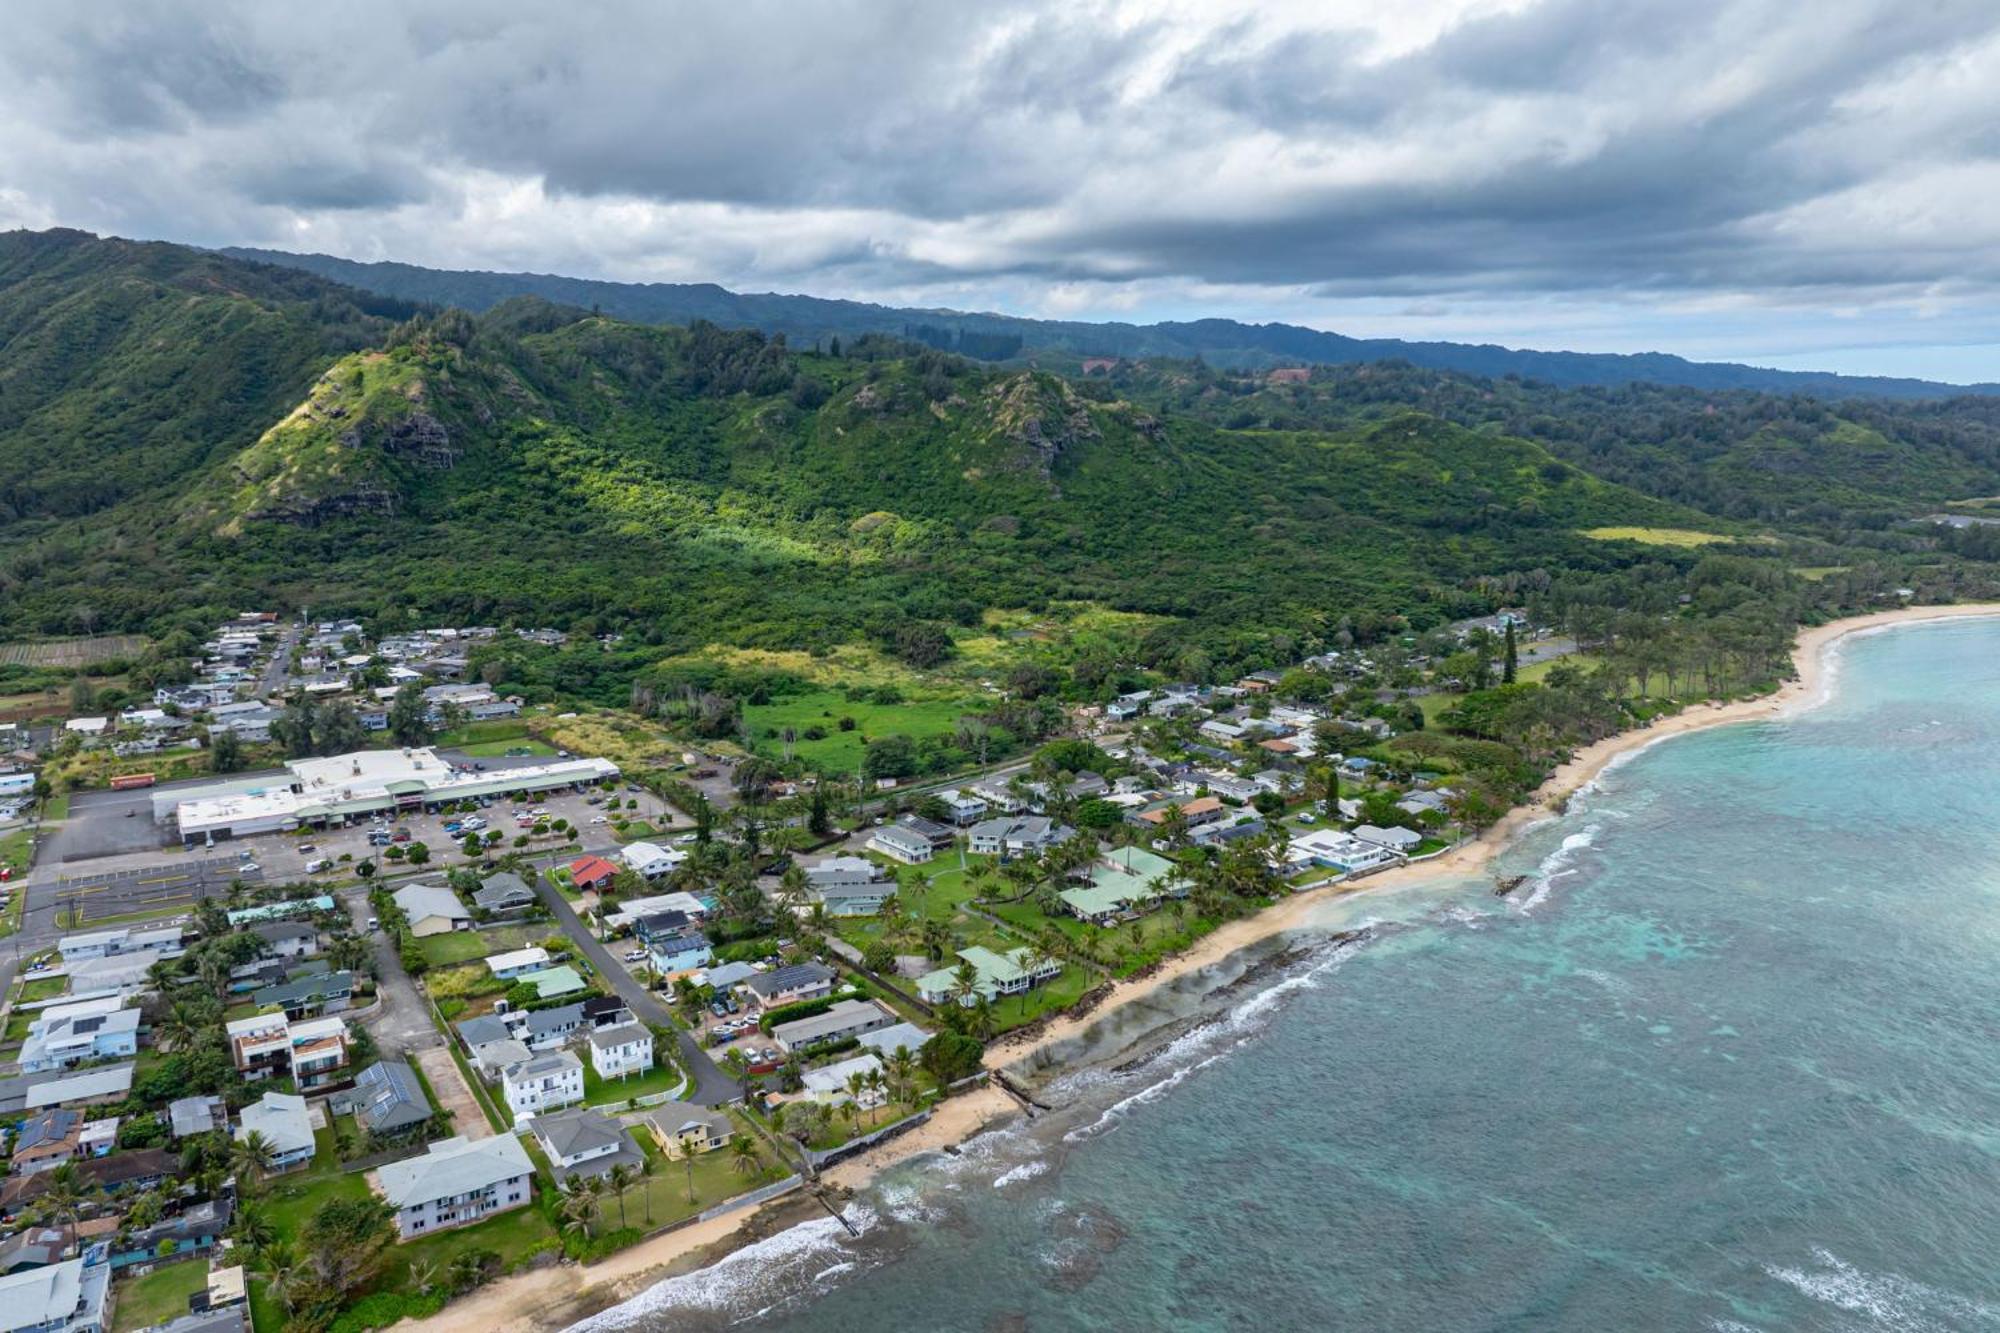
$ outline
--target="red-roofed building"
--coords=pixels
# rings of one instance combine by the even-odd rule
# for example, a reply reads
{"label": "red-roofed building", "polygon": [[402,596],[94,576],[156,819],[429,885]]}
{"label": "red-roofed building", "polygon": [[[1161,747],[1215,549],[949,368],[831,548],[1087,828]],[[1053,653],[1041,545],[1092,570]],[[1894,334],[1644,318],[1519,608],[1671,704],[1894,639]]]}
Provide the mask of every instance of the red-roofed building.
{"label": "red-roofed building", "polygon": [[584,856],[572,862],[569,867],[572,885],[581,890],[595,890],[611,882],[618,872],[618,868],[606,859],[596,856]]}

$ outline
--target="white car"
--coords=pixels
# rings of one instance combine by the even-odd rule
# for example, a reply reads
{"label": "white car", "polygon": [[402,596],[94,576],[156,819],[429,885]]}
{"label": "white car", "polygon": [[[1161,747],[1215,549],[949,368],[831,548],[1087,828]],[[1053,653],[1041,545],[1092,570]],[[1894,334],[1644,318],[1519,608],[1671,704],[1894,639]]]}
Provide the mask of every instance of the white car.
{"label": "white car", "polygon": [[699,838],[699,834],[694,832],[689,832],[678,836],[674,840],[675,843],[681,845],[689,845],[697,842]]}
{"label": "white car", "polygon": [[609,822],[608,817],[603,815],[598,815],[593,817],[589,822],[593,825],[603,825]]}

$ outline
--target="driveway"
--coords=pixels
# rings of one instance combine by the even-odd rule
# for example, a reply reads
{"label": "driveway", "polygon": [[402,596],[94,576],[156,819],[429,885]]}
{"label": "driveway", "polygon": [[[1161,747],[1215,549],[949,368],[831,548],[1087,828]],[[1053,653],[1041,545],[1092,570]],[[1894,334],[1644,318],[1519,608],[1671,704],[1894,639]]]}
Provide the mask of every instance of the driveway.
{"label": "driveway", "polygon": [[636,1017],[672,1031],[676,1036],[682,1068],[690,1074],[695,1085],[691,1101],[701,1105],[721,1105],[741,1099],[741,1086],[715,1063],[693,1038],[674,1023],[666,1006],[622,966],[600,942],[596,940],[560,892],[538,874],[537,892],[562,928],[632,1010]]}
{"label": "driveway", "polygon": [[370,931],[367,923],[372,909],[363,893],[349,898],[347,908],[358,932],[373,940],[378,982],[378,1004],[372,1011],[361,1016],[360,1021],[369,1029],[383,1057],[411,1053],[443,1045],[444,1038],[432,1022],[426,1002],[403,967],[392,937],[379,930]]}

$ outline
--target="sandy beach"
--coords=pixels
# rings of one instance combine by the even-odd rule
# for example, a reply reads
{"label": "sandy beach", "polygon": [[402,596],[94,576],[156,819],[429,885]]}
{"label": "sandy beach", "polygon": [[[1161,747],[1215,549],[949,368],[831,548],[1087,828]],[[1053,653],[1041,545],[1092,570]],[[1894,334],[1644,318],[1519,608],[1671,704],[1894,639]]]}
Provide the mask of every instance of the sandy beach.
{"label": "sandy beach", "polygon": [[[1839,620],[1801,631],[1794,652],[1795,678],[1768,696],[1725,704],[1703,703],[1588,746],[1563,763],[1526,801],[1484,832],[1441,856],[1352,882],[1306,890],[1252,917],[1229,922],[1144,977],[1119,984],[1088,1015],[1052,1022],[1024,1040],[998,1042],[986,1053],[989,1068],[1004,1067],[1083,1032],[1113,1012],[1260,941],[1302,926],[1334,895],[1360,894],[1432,879],[1456,879],[1479,873],[1526,829],[1559,813],[1565,801],[1619,758],[1662,740],[1706,728],[1788,715],[1821,701],[1829,684],[1829,647],[1848,635],[1892,626],[2000,614],[2000,603],[1903,608]],[[747,1210],[656,1238],[586,1268],[566,1264],[506,1278],[420,1322],[422,1328],[450,1333],[487,1333],[496,1328],[558,1328],[591,1310],[623,1300],[664,1277],[697,1268],[744,1241],[737,1233],[761,1212]],[[828,1184],[857,1191],[890,1165],[956,1145],[1018,1112],[1010,1097],[991,1086],[950,1100],[922,1127],[824,1173]]]}

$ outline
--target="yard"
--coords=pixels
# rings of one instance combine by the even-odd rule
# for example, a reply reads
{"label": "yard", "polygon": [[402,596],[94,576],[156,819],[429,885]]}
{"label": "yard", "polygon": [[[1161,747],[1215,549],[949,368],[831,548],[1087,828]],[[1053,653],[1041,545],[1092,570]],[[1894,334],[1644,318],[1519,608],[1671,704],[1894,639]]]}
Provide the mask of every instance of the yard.
{"label": "yard", "polygon": [[515,739],[497,739],[474,742],[459,747],[466,756],[477,758],[485,758],[523,753],[538,756],[554,756],[557,752],[555,748],[542,741],[523,736]]}
{"label": "yard", "polygon": [[7,867],[17,878],[27,870],[32,846],[32,832],[24,827],[0,836],[0,867]]}
{"label": "yard", "polygon": [[[672,1223],[747,1191],[783,1178],[789,1169],[777,1162],[768,1146],[748,1128],[739,1126],[737,1133],[750,1136],[757,1149],[755,1172],[739,1171],[732,1145],[688,1159],[668,1159],[645,1132],[634,1135],[653,1167],[654,1174],[629,1193],[625,1204],[628,1224],[648,1229]],[[606,1199],[605,1215],[615,1226],[619,1208],[614,1199]],[[692,1186],[693,1202],[688,1201]]]}
{"label": "yard", "polygon": [[[525,722],[519,718],[499,718],[486,721],[470,722],[461,727],[437,734],[435,745],[464,749],[470,754],[487,754],[504,753],[509,746],[523,743],[529,733]],[[496,751],[476,748],[496,744],[500,747]]]}
{"label": "yard", "polygon": [[[784,752],[783,732],[789,727],[796,735],[790,751],[811,766],[834,772],[858,772],[866,740],[901,734],[915,739],[952,733],[962,715],[982,705],[978,698],[960,694],[888,704],[851,700],[838,689],[821,689],[779,698],[765,704],[746,705],[743,710],[744,723],[757,752],[778,757]],[[804,734],[811,728],[825,733],[813,739]],[[853,727],[841,730],[841,719],[852,719]]]}
{"label": "yard", "polygon": [[120,1280],[113,1287],[114,1315],[111,1327],[114,1333],[153,1326],[189,1313],[189,1296],[206,1289],[209,1265],[204,1259],[196,1258],[164,1266],[143,1277]]}
{"label": "yard", "polygon": [[558,933],[553,925],[545,923],[505,925],[469,931],[455,931],[421,938],[417,944],[432,967],[442,967],[479,960],[491,955],[538,944],[552,934]]}
{"label": "yard", "polygon": [[586,1059],[584,1065],[585,1104],[593,1106],[622,1102],[640,1097],[673,1092],[681,1086],[683,1078],[679,1070],[670,1065],[658,1066],[642,1074],[607,1080],[600,1077]]}
{"label": "yard", "polygon": [[64,993],[67,986],[67,977],[35,977],[27,980],[22,984],[19,1002],[25,1004],[53,998]]}

